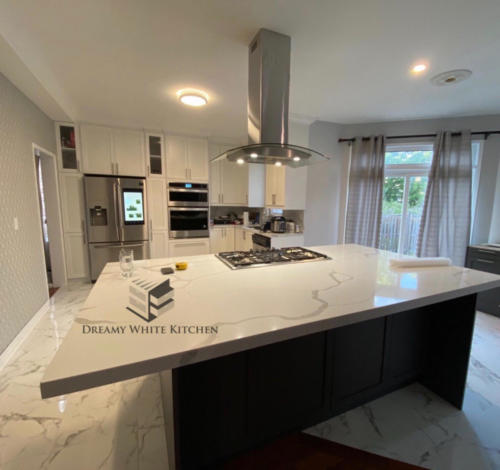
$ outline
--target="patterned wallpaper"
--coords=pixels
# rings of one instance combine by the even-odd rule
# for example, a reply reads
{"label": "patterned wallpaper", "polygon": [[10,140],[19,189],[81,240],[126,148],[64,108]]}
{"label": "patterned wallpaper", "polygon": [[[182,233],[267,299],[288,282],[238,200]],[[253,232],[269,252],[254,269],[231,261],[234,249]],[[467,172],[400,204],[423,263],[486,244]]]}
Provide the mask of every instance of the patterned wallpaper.
{"label": "patterned wallpaper", "polygon": [[[0,73],[0,352],[4,350],[24,326],[47,300],[48,295],[44,272],[45,268],[41,242],[41,227],[38,219],[37,196],[34,175],[34,159],[32,151],[32,142],[55,153],[55,140],[54,123],[9,81]],[[18,218],[20,230],[14,231],[14,217]]]}

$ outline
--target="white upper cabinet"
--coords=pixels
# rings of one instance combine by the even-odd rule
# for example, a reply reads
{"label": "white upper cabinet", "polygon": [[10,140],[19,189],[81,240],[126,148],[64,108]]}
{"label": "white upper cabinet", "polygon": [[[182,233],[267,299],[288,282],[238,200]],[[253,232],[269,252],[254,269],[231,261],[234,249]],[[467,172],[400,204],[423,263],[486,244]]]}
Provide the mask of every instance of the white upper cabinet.
{"label": "white upper cabinet", "polygon": [[188,150],[187,155],[188,159],[189,181],[208,182],[208,145],[207,140],[204,139],[188,138]]}
{"label": "white upper cabinet", "polygon": [[293,168],[287,167],[286,170],[285,195],[285,209],[292,210],[305,210],[306,204],[306,191],[308,167]]}
{"label": "white upper cabinet", "polygon": [[82,124],[80,128],[83,163],[84,173],[115,175],[134,176],[145,176],[145,157],[144,134],[140,131],[124,129],[116,129],[102,126],[98,126],[87,124]]}
{"label": "white upper cabinet", "polygon": [[58,167],[61,172],[71,172],[75,173],[80,171],[79,144],[78,133],[74,124],[58,122],[56,125],[56,136],[58,159]]}
{"label": "white upper cabinet", "polygon": [[116,166],[116,172],[118,175],[131,176],[145,176],[145,160],[144,133],[140,131],[121,129],[112,129],[114,159]]}
{"label": "white upper cabinet", "polygon": [[200,182],[208,182],[208,145],[206,139],[193,138],[178,136],[167,136],[167,175],[168,179],[173,180]]}
{"label": "white upper cabinet", "polygon": [[80,127],[82,155],[83,163],[83,170],[86,173],[101,174],[114,174],[114,162],[112,146],[112,130],[107,127],[83,124]]}
{"label": "white upper cabinet", "polygon": [[221,161],[221,168],[222,194],[222,202],[224,205],[241,206],[247,206],[248,202],[248,164],[241,165],[233,162],[225,161]]}
{"label": "white upper cabinet", "polygon": [[220,162],[210,162],[210,182],[209,187],[210,205],[222,205],[222,200],[221,171],[221,167]]}
{"label": "white upper cabinet", "polygon": [[285,207],[285,195],[286,187],[285,166],[278,167],[274,165],[266,165],[266,194],[265,205],[271,207]]}
{"label": "white upper cabinet", "polygon": [[187,159],[187,139],[182,137],[174,136],[167,136],[167,175],[169,179],[174,179],[187,180],[188,176]]}
{"label": "white upper cabinet", "polygon": [[165,167],[164,148],[164,139],[162,133],[146,133],[146,147],[147,169],[147,176],[150,178],[164,178],[166,173]]}
{"label": "white upper cabinet", "polygon": [[[210,163],[210,205],[247,206],[248,204],[249,166],[246,164],[242,165],[224,160]],[[213,158],[230,148],[232,146],[212,144],[210,149],[210,153]]]}

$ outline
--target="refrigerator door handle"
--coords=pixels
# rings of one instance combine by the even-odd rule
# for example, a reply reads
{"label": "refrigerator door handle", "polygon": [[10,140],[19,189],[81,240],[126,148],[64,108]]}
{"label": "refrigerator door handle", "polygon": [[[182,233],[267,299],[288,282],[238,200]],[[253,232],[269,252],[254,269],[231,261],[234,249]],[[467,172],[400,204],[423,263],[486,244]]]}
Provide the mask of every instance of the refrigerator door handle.
{"label": "refrigerator door handle", "polygon": [[125,237],[124,228],[123,213],[122,194],[120,180],[119,178],[117,182],[118,204],[118,210],[119,216],[118,220],[120,229],[120,235],[119,239],[122,243],[123,242]]}
{"label": "refrigerator door handle", "polygon": [[118,240],[120,240],[119,227],[118,203],[117,190],[117,183],[113,181],[113,197],[114,207],[115,223],[116,235]]}

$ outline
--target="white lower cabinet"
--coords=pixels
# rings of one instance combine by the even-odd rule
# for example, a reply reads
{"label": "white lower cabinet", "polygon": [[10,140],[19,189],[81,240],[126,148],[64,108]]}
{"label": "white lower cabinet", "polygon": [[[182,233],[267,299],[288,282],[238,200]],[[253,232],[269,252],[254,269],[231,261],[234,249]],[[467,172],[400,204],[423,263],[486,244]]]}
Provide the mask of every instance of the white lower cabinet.
{"label": "white lower cabinet", "polygon": [[169,242],[168,235],[168,231],[164,230],[156,230],[152,230],[150,245],[150,258],[164,258],[168,257],[168,248]]}
{"label": "white lower cabinet", "polygon": [[253,245],[252,236],[252,232],[244,229],[241,227],[235,227],[235,238],[234,236],[235,244],[235,251],[247,251],[252,249]]}
{"label": "white lower cabinet", "polygon": [[70,279],[83,278],[88,277],[89,273],[88,258],[88,250],[84,233],[65,233],[64,238],[66,262],[67,277]]}
{"label": "white lower cabinet", "polygon": [[172,240],[169,241],[169,257],[177,257],[197,255],[209,254],[209,238],[201,238],[199,239],[194,239]]}
{"label": "white lower cabinet", "polygon": [[210,229],[210,253],[217,253],[231,251],[235,250],[235,226],[226,226],[222,225],[220,226],[215,226]]}

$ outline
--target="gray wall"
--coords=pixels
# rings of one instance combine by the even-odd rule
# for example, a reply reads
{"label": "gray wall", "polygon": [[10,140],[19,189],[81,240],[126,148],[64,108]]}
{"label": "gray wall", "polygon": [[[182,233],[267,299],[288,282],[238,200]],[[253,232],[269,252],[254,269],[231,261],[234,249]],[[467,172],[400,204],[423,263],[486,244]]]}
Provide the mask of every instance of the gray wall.
{"label": "gray wall", "polygon": [[334,244],[339,242],[339,233],[343,226],[342,209],[346,180],[347,146],[339,145],[337,141],[340,136],[342,126],[329,122],[317,121],[311,124],[309,131],[309,147],[331,157],[327,162],[311,165],[308,169],[306,208],[304,219],[305,246],[310,246],[326,244]]}
{"label": "gray wall", "polygon": [[[340,242],[343,226],[347,177],[348,144],[337,144],[337,137],[347,138],[380,134],[391,135],[404,135],[434,133],[441,130],[450,130],[469,129],[473,131],[492,130],[500,130],[500,115],[421,120],[341,125],[333,123],[317,121],[310,126],[310,147],[336,157],[329,163],[324,165],[325,171],[319,167],[310,167],[309,171],[307,208],[305,225],[306,229],[306,243],[311,244]],[[479,186],[475,225],[473,229],[473,242],[478,243],[490,241],[500,240],[500,217],[496,217],[495,212],[500,210],[500,176],[497,184],[500,158],[500,136],[491,135],[484,144]],[[310,213],[314,211],[323,213]]]}
{"label": "gray wall", "polygon": [[[43,254],[41,242],[42,233],[39,219],[32,142],[48,150],[55,153],[54,123],[0,73],[0,258],[0,351],[4,350],[12,340],[45,302],[48,297]],[[19,219],[19,231],[14,231],[14,216]]]}

